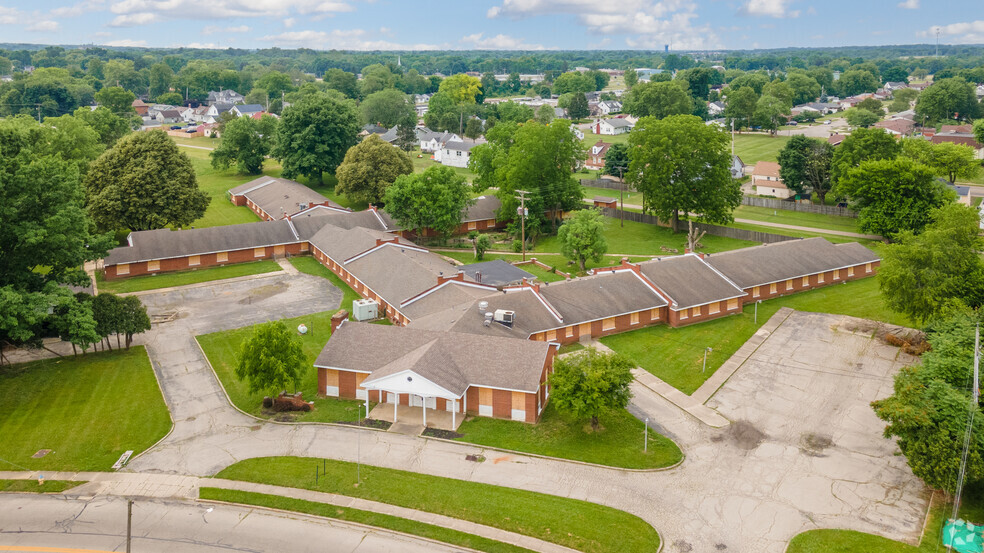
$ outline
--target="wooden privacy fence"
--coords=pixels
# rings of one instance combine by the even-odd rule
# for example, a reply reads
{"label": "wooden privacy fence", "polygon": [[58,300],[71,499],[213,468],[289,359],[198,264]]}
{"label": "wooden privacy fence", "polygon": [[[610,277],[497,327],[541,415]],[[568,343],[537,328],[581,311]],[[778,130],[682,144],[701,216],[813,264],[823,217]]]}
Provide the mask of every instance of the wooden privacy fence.
{"label": "wooden privacy fence", "polygon": [[[603,188],[607,189],[618,190],[622,187],[622,183],[617,180],[605,179],[580,179],[580,184],[585,187]],[[625,183],[625,191],[634,191],[634,188],[629,183]]]}
{"label": "wooden privacy fence", "polygon": [[846,208],[834,206],[818,205],[811,203],[805,203],[786,201],[777,199],[756,197],[745,195],[742,201],[743,205],[767,208],[777,210],[784,210],[850,217],[857,217],[856,212]]}
{"label": "wooden privacy fence", "polygon": [[[695,223],[694,226],[710,235],[732,238],[764,243],[773,243],[800,239],[795,237],[764,232],[754,231],[703,223]],[[601,211],[606,217],[619,218],[624,215],[624,219],[639,223],[669,227],[669,223],[662,222],[655,216],[636,212],[602,207]]]}

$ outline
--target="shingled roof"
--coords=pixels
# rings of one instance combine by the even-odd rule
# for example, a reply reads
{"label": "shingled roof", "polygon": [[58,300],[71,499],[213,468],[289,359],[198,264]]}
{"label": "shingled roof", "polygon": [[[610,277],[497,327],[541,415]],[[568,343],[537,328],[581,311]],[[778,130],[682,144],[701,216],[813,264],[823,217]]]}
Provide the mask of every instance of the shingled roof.
{"label": "shingled roof", "polygon": [[375,380],[405,371],[412,371],[457,396],[462,396],[470,385],[533,393],[539,389],[542,374],[551,346],[543,342],[452,332],[442,332],[350,322],[344,322],[332,335],[315,362],[315,367],[336,368],[371,373],[362,384],[370,384]]}
{"label": "shingled roof", "polygon": [[230,189],[229,193],[235,196],[241,195],[245,197],[273,218],[279,218],[297,213],[315,204],[326,204],[339,210],[347,209],[329,200],[321,194],[298,182],[286,179],[268,177],[264,176]]}
{"label": "shingled roof", "polygon": [[674,303],[671,307],[676,310],[683,309],[729,299],[744,296],[745,292],[725,276],[707,264],[698,256],[694,254],[668,257],[656,260],[640,263],[639,268],[645,276],[672,299]]}

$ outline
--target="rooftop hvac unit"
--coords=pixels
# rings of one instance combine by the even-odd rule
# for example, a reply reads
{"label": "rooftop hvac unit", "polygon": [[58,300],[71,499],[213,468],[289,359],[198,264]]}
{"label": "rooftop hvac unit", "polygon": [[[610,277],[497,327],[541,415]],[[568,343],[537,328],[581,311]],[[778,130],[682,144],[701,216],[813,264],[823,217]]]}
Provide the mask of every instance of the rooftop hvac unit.
{"label": "rooftop hvac unit", "polygon": [[493,321],[493,316],[494,316],[492,312],[485,312],[484,315],[483,325],[487,327],[490,326]]}
{"label": "rooftop hvac unit", "polygon": [[485,313],[488,309],[488,302],[483,300],[478,303],[478,309],[481,313]]}
{"label": "rooftop hvac unit", "polygon": [[512,327],[514,320],[515,316],[515,312],[510,310],[505,310],[499,309],[494,312],[494,319],[495,321],[508,327]]}
{"label": "rooftop hvac unit", "polygon": [[360,321],[374,320],[378,318],[379,305],[376,301],[367,299],[354,300],[352,309],[355,320]]}

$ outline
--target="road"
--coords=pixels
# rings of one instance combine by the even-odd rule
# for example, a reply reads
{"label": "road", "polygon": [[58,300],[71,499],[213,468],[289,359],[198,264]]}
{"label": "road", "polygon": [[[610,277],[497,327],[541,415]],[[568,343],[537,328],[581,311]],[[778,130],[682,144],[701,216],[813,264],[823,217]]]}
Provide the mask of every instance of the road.
{"label": "road", "polygon": [[[132,511],[132,550],[147,553],[273,552],[277,551],[306,552],[342,551],[358,553],[416,553],[461,551],[457,548],[419,538],[357,524],[262,509],[167,499],[136,499]],[[88,500],[48,495],[0,494],[0,551],[31,551],[69,553],[126,551],[126,499],[113,496],[100,496]]]}

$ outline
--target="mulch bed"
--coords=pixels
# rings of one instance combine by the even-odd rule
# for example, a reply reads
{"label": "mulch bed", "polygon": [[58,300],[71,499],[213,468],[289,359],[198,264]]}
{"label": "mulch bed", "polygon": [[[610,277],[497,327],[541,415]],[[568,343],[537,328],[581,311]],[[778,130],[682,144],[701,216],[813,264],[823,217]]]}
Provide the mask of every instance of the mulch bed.
{"label": "mulch bed", "polygon": [[384,430],[388,430],[392,424],[391,422],[373,419],[363,419],[361,422],[357,421],[336,421],[337,424],[341,424],[355,426],[367,427]]}
{"label": "mulch bed", "polygon": [[438,429],[429,427],[424,430],[422,434],[425,436],[434,437],[444,439],[452,440],[464,437],[464,435],[453,431]]}

